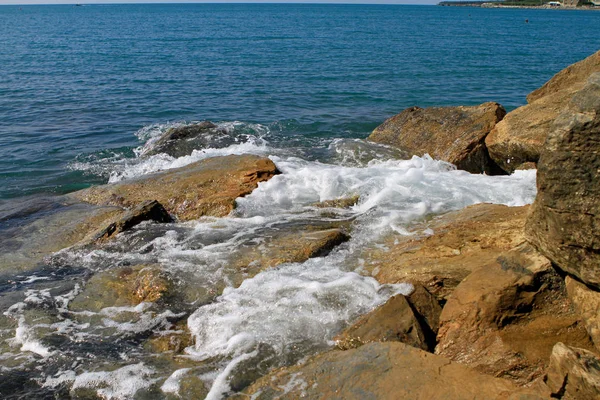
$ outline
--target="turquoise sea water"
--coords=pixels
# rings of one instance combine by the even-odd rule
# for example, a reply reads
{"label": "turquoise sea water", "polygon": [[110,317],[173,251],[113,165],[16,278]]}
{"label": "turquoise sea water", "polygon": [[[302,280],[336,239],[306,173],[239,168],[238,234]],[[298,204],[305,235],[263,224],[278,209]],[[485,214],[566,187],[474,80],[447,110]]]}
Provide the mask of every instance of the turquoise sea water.
{"label": "turquoise sea water", "polygon": [[599,49],[600,12],[515,9],[509,10],[426,6],[197,4],[198,5],[0,6],[0,199],[42,192],[66,192],[108,179],[112,161],[134,156],[132,149],[141,143],[135,133],[144,127],[172,122],[210,119],[219,122],[258,123],[269,132],[271,145],[287,146],[294,143],[318,159],[318,149],[339,137],[364,137],[386,118],[410,106],[474,104],[494,99],[510,109],[525,103],[525,96],[561,69]]}

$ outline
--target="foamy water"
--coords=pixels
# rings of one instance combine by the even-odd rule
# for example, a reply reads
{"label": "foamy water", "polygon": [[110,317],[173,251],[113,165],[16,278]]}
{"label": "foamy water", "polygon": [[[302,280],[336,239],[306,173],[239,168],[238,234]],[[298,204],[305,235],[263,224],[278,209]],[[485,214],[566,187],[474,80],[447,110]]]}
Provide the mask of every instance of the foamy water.
{"label": "foamy water", "polygon": [[[372,277],[361,275],[360,250],[389,233],[412,234],[412,224],[430,215],[462,208],[475,203],[487,202],[517,206],[531,203],[535,196],[535,171],[519,171],[510,176],[472,175],[428,156],[397,160],[393,149],[356,140],[335,140],[323,144],[321,159],[307,159],[290,155],[290,148],[278,148],[269,141],[269,130],[253,126],[254,135],[226,148],[197,149],[189,156],[175,158],[165,155],[143,156],[165,127],[154,127],[140,134],[147,141],[137,152],[138,158],[107,162],[101,167],[109,171],[111,182],[138,177],[161,170],[180,167],[207,157],[248,153],[269,156],[283,173],[260,185],[252,194],[237,200],[237,209],[226,218],[205,218],[184,223],[158,224],[144,223],[101,247],[64,249],[49,260],[54,266],[68,265],[96,272],[127,265],[147,264],[160,265],[177,287],[178,299],[170,303],[143,303],[134,307],[106,307],[100,310],[71,311],[68,306],[86,284],[82,278],[72,278],[76,285],[61,287],[65,283],[42,275],[22,276],[19,284],[30,288],[3,314],[16,323],[0,357],[18,354],[23,361],[5,369],[40,368],[33,376],[45,389],[66,391],[91,390],[104,399],[128,399],[141,392],[162,396],[179,392],[181,381],[192,374],[204,382],[210,399],[221,399],[273,368],[288,365],[332,346],[332,337],[351,322],[397,293],[409,294],[413,287],[407,284],[381,285]],[[313,258],[303,263],[289,263],[246,277],[230,265],[245,248],[262,248],[272,235],[291,227],[338,223],[351,227],[351,239],[324,257]],[[184,317],[194,341],[180,357],[186,365],[164,361],[164,355],[154,354],[144,346],[144,337],[169,331],[172,322]],[[314,207],[315,202],[358,196],[357,204],[348,209],[322,209]]]}

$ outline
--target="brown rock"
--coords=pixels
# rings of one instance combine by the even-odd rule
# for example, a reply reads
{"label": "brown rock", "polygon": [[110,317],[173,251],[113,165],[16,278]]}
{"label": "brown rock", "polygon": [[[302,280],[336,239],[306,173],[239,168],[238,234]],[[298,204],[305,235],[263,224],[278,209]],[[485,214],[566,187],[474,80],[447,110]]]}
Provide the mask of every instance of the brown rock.
{"label": "brown rock", "polygon": [[252,385],[241,395],[232,397],[242,399],[251,396],[255,399],[290,398],[329,399],[447,399],[538,399],[549,398],[549,392],[518,388],[508,381],[480,374],[462,365],[448,361],[444,358],[398,342],[372,343],[347,351],[333,351],[316,356],[302,365],[280,369],[260,379]]}
{"label": "brown rock", "polygon": [[100,230],[95,236],[95,240],[106,240],[120,233],[128,230],[142,222],[147,221],[152,221],[162,223],[172,222],[172,219],[162,205],[155,200],[149,200],[143,202],[131,210],[126,212],[115,221],[111,223],[106,227]]}
{"label": "brown rock", "polygon": [[600,293],[589,288],[585,285],[567,276],[565,282],[568,295],[576,310],[580,316],[589,334],[597,349],[600,349]]}
{"label": "brown rock", "polygon": [[584,60],[570,66],[560,72],[539,89],[531,93],[527,99],[529,104],[518,108],[507,114],[504,119],[495,126],[485,140],[490,156],[501,168],[510,173],[522,164],[528,162],[537,162],[542,148],[554,121],[564,107],[573,97],[576,92],[583,88],[589,76],[595,72],[600,72],[600,51]]}
{"label": "brown rock", "polygon": [[506,112],[502,106],[497,103],[489,102],[478,106],[466,107],[435,107],[423,109],[418,107],[412,107],[387,120],[373,131],[368,140],[397,147],[410,153],[420,156],[427,153],[436,159],[447,161],[454,164],[459,168],[474,173],[494,173],[498,171],[489,158],[485,143],[485,138],[492,129],[504,116]]}
{"label": "brown rock", "polygon": [[434,341],[439,328],[439,319],[441,314],[442,308],[435,296],[434,296],[423,286],[419,284],[414,285],[414,290],[408,297],[408,299],[413,308],[416,312],[417,317],[421,322],[422,325],[427,325],[424,328],[427,332],[427,328],[434,336]]}
{"label": "brown rock", "polygon": [[170,330],[161,332],[150,337],[147,344],[154,353],[164,353],[171,352],[175,354],[179,354],[183,352],[185,348],[193,344],[193,339],[187,325],[187,320],[181,320],[172,326]]}
{"label": "brown rock", "polygon": [[[461,281],[475,269],[485,264],[493,262],[504,252],[524,242],[523,228],[528,207],[509,207],[500,205],[478,204],[459,211],[449,213],[412,227],[415,236],[392,235],[385,240],[383,250],[380,245],[368,249],[359,257],[365,259],[365,269],[381,283],[390,283],[409,282],[423,285],[442,302]],[[431,228],[433,235],[417,234]]]}
{"label": "brown rock", "polygon": [[74,193],[72,196],[83,201],[100,205],[115,205],[129,208],[134,207],[147,200],[158,200],[168,212],[183,221],[194,219],[204,216],[226,216],[235,208],[235,199],[251,193],[257,186],[259,182],[266,181],[279,172],[271,160],[251,155],[232,156],[205,159],[181,168],[161,172],[131,180],[118,183],[94,187]]}
{"label": "brown rock", "polygon": [[349,208],[357,204],[359,200],[359,194],[351,197],[338,199],[328,200],[312,204],[314,207],[321,208]]}
{"label": "brown rock", "polygon": [[374,342],[380,342],[397,341],[426,350],[430,350],[429,344],[424,332],[411,306],[406,298],[402,295],[396,295],[389,299],[386,303],[360,318],[356,323],[344,330],[341,334],[334,338],[337,347],[343,350],[355,348],[367,343]]}
{"label": "brown rock", "polygon": [[73,311],[88,311],[97,312],[106,307],[113,307],[134,306],[144,302],[155,302],[171,295],[173,286],[168,276],[157,265],[138,265],[134,267],[128,267],[105,271],[94,275],[86,284],[84,290],[75,297],[69,304],[69,309]]}
{"label": "brown rock", "polygon": [[451,295],[441,313],[436,353],[472,367],[480,372],[498,377],[509,378],[522,385],[542,376],[553,345],[559,340],[589,348],[591,344],[587,335],[570,306],[562,279],[554,271],[549,261],[526,244],[499,257],[495,263],[481,266],[465,279]]}
{"label": "brown rock", "polygon": [[575,95],[569,105],[556,121],[553,129],[548,137],[538,165],[537,178],[538,193],[527,222],[526,232],[528,240],[561,269],[577,277],[586,284],[600,288],[600,184],[600,158],[597,153],[600,149],[600,72],[591,76],[586,86]]}
{"label": "brown rock", "polygon": [[575,348],[567,346],[559,342],[554,346],[551,357],[545,382],[552,392],[553,398],[558,398],[578,400],[583,400],[596,399],[600,398],[600,359],[593,353],[584,349]]}

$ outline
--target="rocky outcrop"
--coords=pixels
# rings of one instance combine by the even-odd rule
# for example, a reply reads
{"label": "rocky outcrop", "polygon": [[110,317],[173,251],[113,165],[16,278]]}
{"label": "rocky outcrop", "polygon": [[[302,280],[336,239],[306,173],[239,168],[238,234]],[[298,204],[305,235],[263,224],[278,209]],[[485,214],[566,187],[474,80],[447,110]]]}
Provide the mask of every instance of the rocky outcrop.
{"label": "rocky outcrop", "polygon": [[600,288],[600,240],[598,220],[600,213],[600,160],[598,153],[600,149],[600,73],[592,75],[585,87],[576,94],[563,113],[556,119],[553,130],[549,134],[538,164],[537,185],[538,193],[527,222],[527,239],[561,269],[573,275],[586,284]]}
{"label": "rocky outcrop", "polygon": [[433,158],[450,162],[460,169],[475,173],[484,173],[493,174],[500,171],[489,158],[485,143],[485,138],[492,129],[504,116],[506,112],[502,106],[497,103],[489,102],[478,106],[466,107],[462,106],[452,107],[433,107],[424,109],[417,107],[410,108],[387,120],[373,131],[367,140],[397,147],[411,154],[421,156],[427,153]]}
{"label": "rocky outcrop", "polygon": [[598,350],[600,347],[600,293],[589,288],[585,285],[568,276],[565,278],[567,293],[577,312],[581,317],[589,335]]}
{"label": "rocky outcrop", "polygon": [[95,240],[104,241],[120,233],[128,230],[142,222],[147,221],[152,221],[160,223],[165,223],[172,222],[173,220],[163,206],[155,200],[149,200],[143,202],[131,210],[124,212],[122,216],[119,216],[117,220],[108,224],[106,227],[101,229],[94,237]]}
{"label": "rocky outcrop", "polygon": [[361,318],[334,339],[338,348],[345,350],[358,347],[364,344],[372,342],[382,342],[395,341],[404,343],[425,350],[430,350],[430,343],[413,309],[404,295],[396,295],[391,298],[383,305]]}
{"label": "rocky outcrop", "polygon": [[89,188],[72,194],[75,198],[92,204],[121,206],[127,208],[135,207],[148,200],[156,200],[172,215],[181,221],[185,221],[205,216],[227,216],[235,207],[235,200],[252,192],[259,183],[267,180],[279,173],[273,162],[267,158],[250,155],[232,156],[234,155],[206,159],[181,168],[169,170],[127,181]]}
{"label": "rocky outcrop", "polygon": [[290,398],[333,399],[458,399],[538,399],[549,398],[549,393],[541,389],[536,390],[519,388],[507,381],[480,374],[466,367],[443,358],[398,342],[370,343],[355,349],[344,351],[333,351],[314,357],[302,365],[281,369],[261,378],[247,389],[244,394],[232,397],[241,399],[251,397],[255,399]]}
{"label": "rocky outcrop", "polygon": [[579,318],[572,310],[561,277],[555,273],[549,261],[528,245],[524,245],[499,257],[495,263],[484,265],[469,275],[456,289],[449,298],[441,313],[436,353],[450,359],[470,366],[478,371],[489,375],[511,379],[522,386],[542,376],[553,346],[558,340],[580,347],[591,348],[591,343],[583,326],[578,322]]}
{"label": "rocky outcrop", "polygon": [[523,230],[528,207],[512,207],[488,204],[478,204],[459,211],[448,213],[411,228],[415,235],[409,236],[396,234],[388,237],[382,245],[365,250],[360,257],[365,260],[365,268],[381,283],[409,282],[423,285],[440,300],[445,300],[458,284],[475,269],[487,264],[494,263],[499,256],[525,241]]}
{"label": "rocky outcrop", "polygon": [[538,162],[542,148],[554,121],[560,113],[564,107],[585,84],[590,75],[596,72],[600,72],[600,51],[583,60],[570,66],[560,72],[539,89],[531,93],[527,98],[529,104],[518,108],[507,114],[504,119],[495,126],[485,140],[490,156],[501,168],[510,173],[526,162]]}
{"label": "rocky outcrop", "polygon": [[545,381],[547,386],[551,389],[553,398],[557,398],[577,400],[583,400],[596,399],[600,398],[600,358],[593,353],[584,349],[570,347],[559,342],[554,346],[551,357],[550,363]]}
{"label": "rocky outcrop", "polygon": [[209,121],[202,121],[202,122],[190,124],[169,128],[159,139],[154,142],[149,143],[148,147],[142,150],[142,156],[149,156],[162,153],[176,158],[189,155],[195,150],[200,150],[206,148],[222,148],[239,142],[239,139],[229,134],[226,130],[221,128]]}

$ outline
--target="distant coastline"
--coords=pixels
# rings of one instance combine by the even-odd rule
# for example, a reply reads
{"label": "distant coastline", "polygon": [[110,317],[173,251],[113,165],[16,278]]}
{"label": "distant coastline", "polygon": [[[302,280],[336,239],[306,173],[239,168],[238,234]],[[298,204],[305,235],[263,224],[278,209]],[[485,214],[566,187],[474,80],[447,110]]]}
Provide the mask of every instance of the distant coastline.
{"label": "distant coastline", "polygon": [[512,1],[460,1],[443,1],[437,4],[440,6],[467,7],[496,8],[516,8],[539,9],[575,10],[600,10],[600,1],[596,1],[596,5],[592,2],[586,2],[586,3],[574,1],[568,2],[528,0]]}

